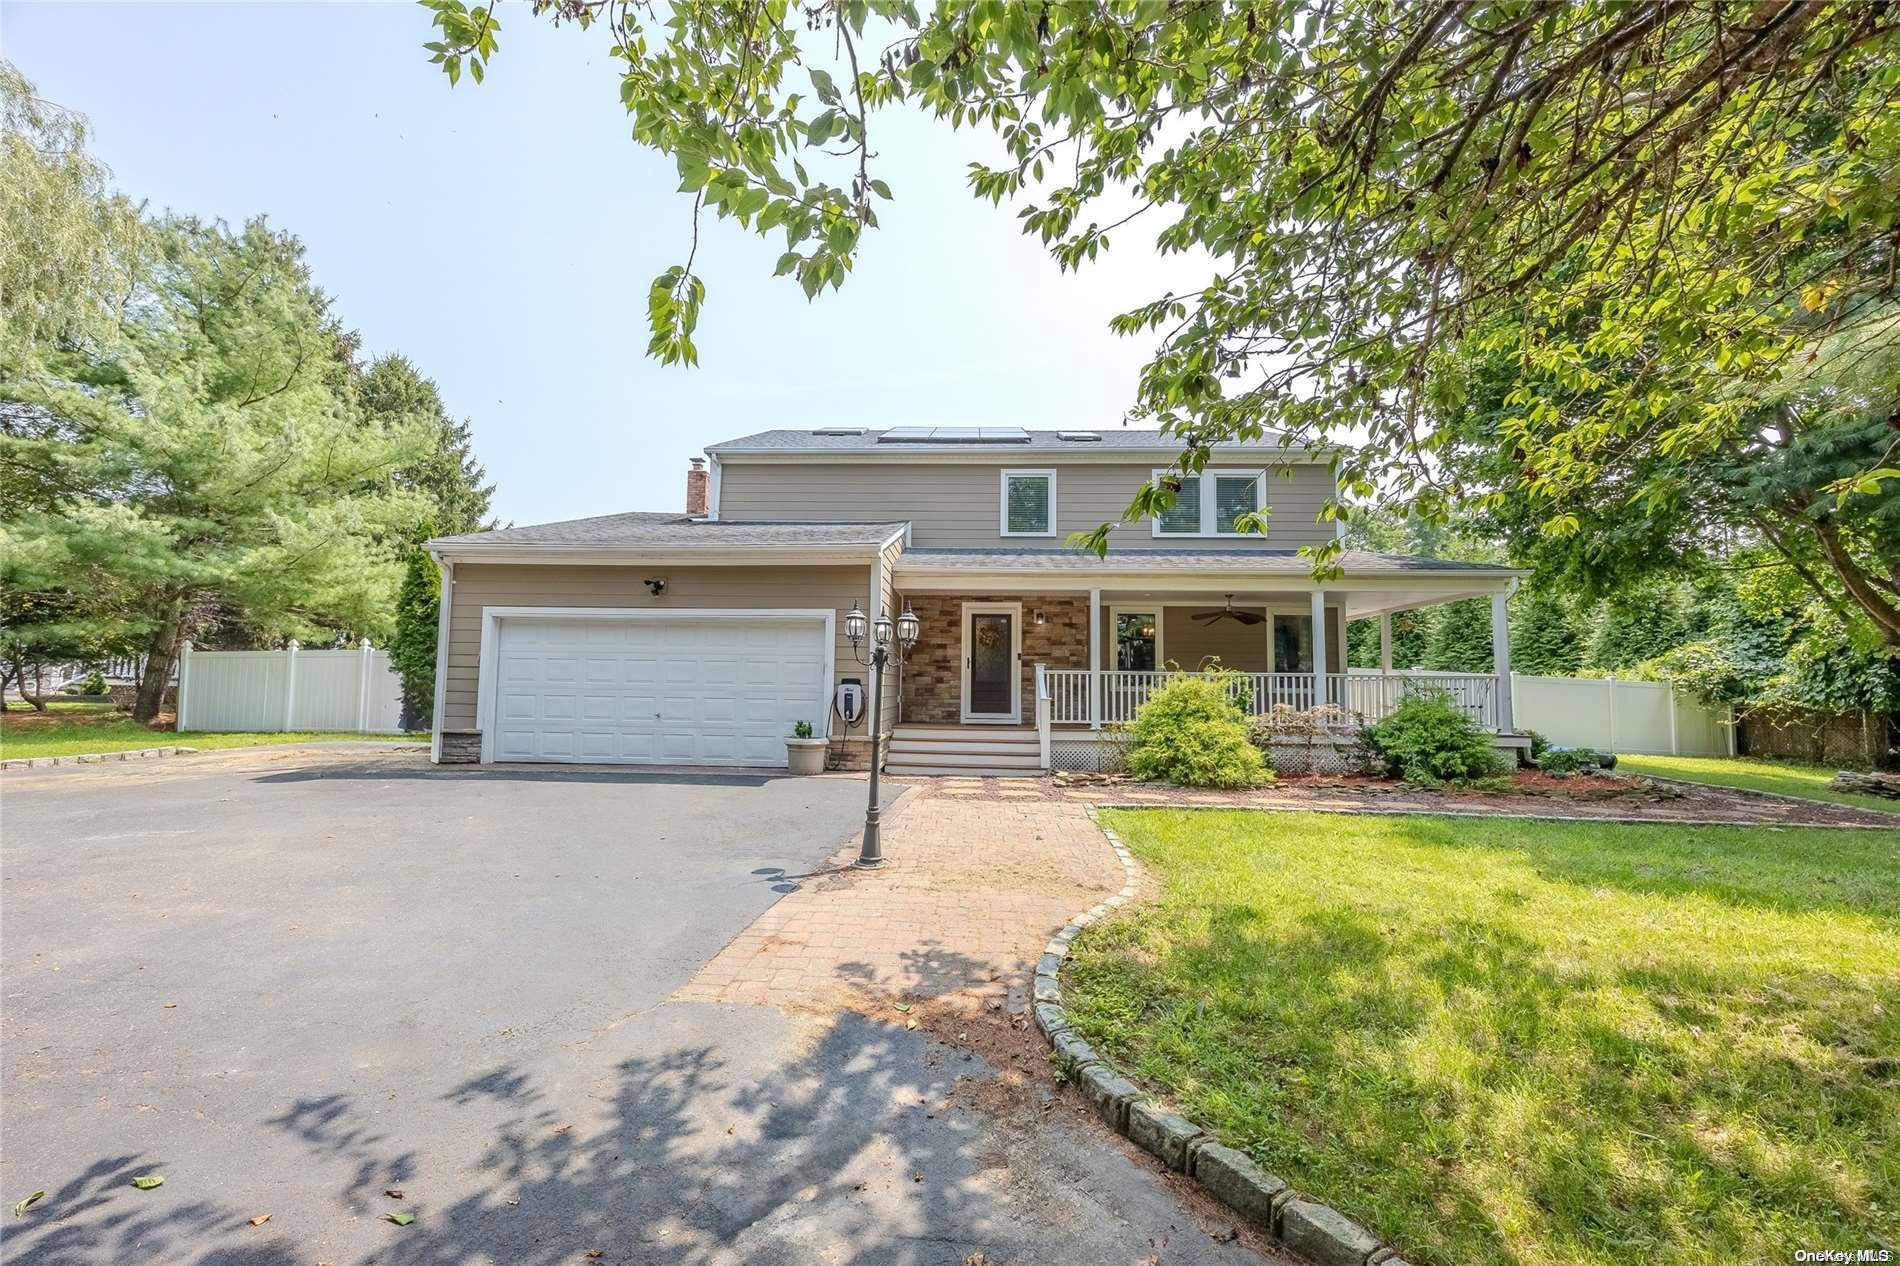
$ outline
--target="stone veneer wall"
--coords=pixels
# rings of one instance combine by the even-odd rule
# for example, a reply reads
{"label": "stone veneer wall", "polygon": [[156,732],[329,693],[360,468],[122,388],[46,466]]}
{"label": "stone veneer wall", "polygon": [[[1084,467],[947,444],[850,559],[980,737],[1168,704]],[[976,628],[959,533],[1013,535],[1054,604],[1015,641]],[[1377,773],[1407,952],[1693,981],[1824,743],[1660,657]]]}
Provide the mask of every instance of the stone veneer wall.
{"label": "stone veneer wall", "polygon": [[440,750],[440,763],[478,763],[481,758],[481,732],[477,730],[444,730],[441,735]]}
{"label": "stone veneer wall", "polygon": [[[1025,725],[1034,721],[1033,672],[1037,662],[1053,668],[1087,668],[1088,649],[1088,602],[1084,596],[1041,597],[1029,594],[910,595],[910,605],[920,621],[922,635],[903,667],[901,721],[906,724],[957,724],[961,722],[962,609],[965,602],[1021,602],[1022,611],[1020,720]],[[1037,610],[1043,613],[1046,621],[1039,626],[1033,621]]]}

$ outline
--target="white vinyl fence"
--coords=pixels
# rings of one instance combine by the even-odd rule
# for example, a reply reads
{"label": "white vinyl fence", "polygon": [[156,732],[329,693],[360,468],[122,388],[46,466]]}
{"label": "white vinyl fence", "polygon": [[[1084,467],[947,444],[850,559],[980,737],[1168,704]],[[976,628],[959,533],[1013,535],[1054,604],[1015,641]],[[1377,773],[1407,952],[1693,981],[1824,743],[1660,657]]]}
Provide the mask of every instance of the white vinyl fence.
{"label": "white vinyl fence", "polygon": [[180,657],[178,689],[177,731],[323,731],[400,733],[401,710],[400,679],[391,667],[389,654],[363,641],[357,649],[304,650],[294,641],[280,651],[195,651],[187,642]]}
{"label": "white vinyl fence", "polygon": [[1732,710],[1711,708],[1677,691],[1668,683],[1629,680],[1520,675],[1512,674],[1515,727],[1519,730],[1535,730],[1555,744],[1621,753],[1726,756],[1734,755],[1734,720]]}

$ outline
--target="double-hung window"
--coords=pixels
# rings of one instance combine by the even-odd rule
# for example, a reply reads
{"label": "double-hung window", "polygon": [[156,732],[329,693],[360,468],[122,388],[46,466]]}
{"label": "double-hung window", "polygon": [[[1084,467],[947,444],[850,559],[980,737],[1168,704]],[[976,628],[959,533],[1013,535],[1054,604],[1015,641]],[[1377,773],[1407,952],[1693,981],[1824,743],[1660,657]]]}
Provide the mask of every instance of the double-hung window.
{"label": "double-hung window", "polygon": [[[1171,507],[1153,520],[1152,534],[1157,537],[1176,536],[1222,537],[1248,535],[1239,531],[1237,525],[1242,517],[1262,509],[1264,471],[1208,469],[1197,475],[1179,476],[1181,486]],[[1153,473],[1157,481],[1168,473],[1158,470]]]}
{"label": "double-hung window", "polygon": [[1047,537],[1056,535],[1056,472],[1052,470],[1004,470],[1002,474],[1000,531],[1003,536],[1026,536]]}

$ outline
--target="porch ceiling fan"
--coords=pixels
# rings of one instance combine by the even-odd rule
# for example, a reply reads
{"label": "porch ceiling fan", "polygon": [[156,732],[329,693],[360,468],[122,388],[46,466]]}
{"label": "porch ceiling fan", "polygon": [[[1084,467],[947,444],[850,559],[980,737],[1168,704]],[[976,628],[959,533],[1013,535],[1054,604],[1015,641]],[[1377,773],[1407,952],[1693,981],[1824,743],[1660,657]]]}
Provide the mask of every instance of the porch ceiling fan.
{"label": "porch ceiling fan", "polygon": [[1235,610],[1232,605],[1232,594],[1227,594],[1225,609],[1195,613],[1190,618],[1197,622],[1211,625],[1224,619],[1232,619],[1245,626],[1255,625],[1263,622],[1264,617],[1258,614]]}

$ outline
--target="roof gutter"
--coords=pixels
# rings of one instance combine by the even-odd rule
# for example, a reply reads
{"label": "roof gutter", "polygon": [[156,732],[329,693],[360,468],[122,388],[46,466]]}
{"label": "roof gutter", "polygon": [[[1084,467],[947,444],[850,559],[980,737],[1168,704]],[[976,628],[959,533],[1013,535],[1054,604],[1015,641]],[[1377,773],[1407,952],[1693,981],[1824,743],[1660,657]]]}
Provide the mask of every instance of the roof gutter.
{"label": "roof gutter", "polygon": [[699,563],[706,565],[770,565],[854,563],[880,556],[882,544],[872,542],[815,546],[808,543],[713,544],[695,545],[677,543],[610,547],[536,543],[477,543],[453,544],[430,542],[424,547],[433,558],[463,563],[610,565],[634,565],[662,561]]}
{"label": "roof gutter", "polygon": [[[1183,446],[1102,447],[1084,444],[1066,444],[1059,448],[1003,444],[979,445],[894,445],[876,447],[773,449],[732,448],[715,445],[705,450],[709,457],[728,462],[772,464],[801,464],[847,461],[882,462],[939,462],[955,464],[989,464],[1049,460],[1065,463],[1121,464],[1179,457]],[[1305,448],[1216,446],[1212,451],[1214,460],[1246,460],[1268,463],[1326,461],[1330,457]]]}

